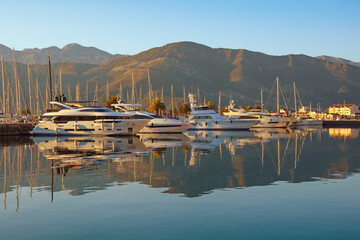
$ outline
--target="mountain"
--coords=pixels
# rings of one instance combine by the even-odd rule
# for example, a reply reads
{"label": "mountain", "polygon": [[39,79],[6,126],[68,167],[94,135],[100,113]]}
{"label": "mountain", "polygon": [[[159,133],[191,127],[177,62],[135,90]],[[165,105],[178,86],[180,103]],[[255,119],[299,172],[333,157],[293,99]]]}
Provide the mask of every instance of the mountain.
{"label": "mountain", "polygon": [[358,67],[360,67],[360,62],[355,62],[348,60],[340,58],[328,56],[322,55],[324,56],[318,56],[317,58],[319,59],[328,61],[336,63],[344,64],[348,64]]}
{"label": "mountain", "polygon": [[[27,63],[28,61],[32,64],[46,64],[48,61],[48,56],[51,56],[51,63],[70,62],[83,63],[96,64],[100,65],[118,57],[123,56],[118,54],[113,55],[107,52],[98,49],[94,47],[85,47],[75,43],[73,43],[65,46],[61,49],[57,47],[51,47],[39,49],[37,48],[29,49],[25,49],[21,51],[15,51],[16,57],[18,62],[23,63]],[[5,61],[12,61],[13,57],[13,51],[9,48],[4,45],[0,44],[0,53],[3,53]]]}
{"label": "mountain", "polygon": [[[202,99],[211,100],[217,105],[219,89],[222,94],[222,106],[227,105],[230,98],[234,99],[236,104],[242,106],[259,104],[260,96],[260,89],[264,88],[264,101],[267,109],[274,110],[276,94],[274,86],[275,78],[279,77],[283,94],[287,104],[282,103],[282,107],[291,107],[293,102],[293,82],[295,82],[302,102],[307,107],[311,101],[313,107],[320,103],[322,108],[326,108],[335,103],[360,103],[360,67],[349,64],[333,62],[329,60],[300,55],[271,56],[262,53],[239,49],[212,48],[192,42],[179,42],[165,45],[161,47],[153,48],[135,55],[119,57],[101,65],[78,63],[57,63],[52,65],[53,79],[57,79],[61,67],[64,93],[69,89],[73,98],[75,94],[75,86],[78,82],[84,99],[87,84],[89,89],[89,97],[93,98],[96,82],[98,85],[99,95],[104,99],[106,89],[106,83],[109,82],[110,95],[115,95],[119,93],[120,82],[123,87],[123,93],[125,97],[131,94],[131,80],[133,75],[136,85],[137,94],[141,89],[144,107],[148,102],[148,71],[149,71],[154,92],[157,96],[161,96],[161,89],[164,88],[165,102],[169,106],[170,87],[173,83],[177,103],[181,104],[183,95],[183,85],[189,91],[196,93],[199,85]],[[39,78],[39,84],[44,92],[47,75],[47,65],[36,64],[31,66],[33,78]],[[19,64],[19,69],[23,82],[27,81],[26,65]],[[11,78],[12,67],[9,61],[6,66],[8,74]]]}
{"label": "mountain", "polygon": [[274,81],[278,75],[286,99],[291,104],[293,82],[295,82],[303,104],[308,105],[311,101],[314,107],[319,102],[324,106],[328,106],[334,103],[351,102],[360,103],[360,97],[358,93],[360,89],[360,68],[352,65],[332,62],[303,55],[272,56],[242,49],[225,49],[221,48],[215,49],[202,45],[190,42],[179,42],[148,50],[136,55],[115,59],[105,64],[87,71],[99,77],[102,73],[106,73],[108,78],[112,80],[110,84],[110,89],[118,89],[119,82],[130,85],[132,73],[138,85],[142,85],[143,93],[147,88],[147,70],[149,66],[153,88],[159,90],[164,86],[164,90],[169,96],[170,84],[174,85],[176,96],[181,97],[184,84],[187,90],[196,92],[199,85],[202,97],[218,103],[218,91],[222,90],[223,104],[227,104],[231,95],[238,105],[255,104],[255,100],[260,100],[260,89],[264,88],[264,98],[268,107],[274,107],[275,99],[275,91],[273,87]]}

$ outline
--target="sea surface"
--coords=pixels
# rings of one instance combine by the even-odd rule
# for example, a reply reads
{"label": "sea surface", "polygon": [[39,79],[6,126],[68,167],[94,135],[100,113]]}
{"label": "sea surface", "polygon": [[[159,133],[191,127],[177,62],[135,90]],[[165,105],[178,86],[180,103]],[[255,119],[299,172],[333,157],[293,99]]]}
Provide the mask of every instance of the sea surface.
{"label": "sea surface", "polygon": [[189,131],[184,134],[144,135],[137,137],[10,137],[0,139],[0,239],[298,239],[360,239],[360,146],[359,129],[353,128],[303,128],[294,130],[286,129],[259,129],[255,131],[223,132]]}

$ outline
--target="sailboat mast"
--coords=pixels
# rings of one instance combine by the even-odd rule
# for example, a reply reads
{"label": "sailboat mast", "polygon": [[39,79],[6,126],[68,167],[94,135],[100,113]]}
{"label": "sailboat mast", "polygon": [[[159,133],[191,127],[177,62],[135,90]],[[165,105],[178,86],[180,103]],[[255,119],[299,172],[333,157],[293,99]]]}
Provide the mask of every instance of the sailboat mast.
{"label": "sailboat mast", "polygon": [[133,72],[132,74],[132,88],[131,99],[131,103],[134,104],[135,104],[135,82]]}
{"label": "sailboat mast", "polygon": [[218,104],[218,113],[221,114],[221,91],[219,91],[219,95]]}
{"label": "sailboat mast", "polygon": [[59,83],[60,87],[59,92],[60,92],[60,96],[62,96],[63,92],[62,91],[62,72],[60,67],[59,78]]}
{"label": "sailboat mast", "polygon": [[261,106],[261,111],[263,111],[263,88],[261,88],[261,94],[260,92],[261,100],[261,105],[260,108]]}
{"label": "sailboat mast", "polygon": [[6,96],[5,89],[5,73],[4,58],[2,53],[1,56],[1,60],[2,76],[2,83],[3,91],[3,95],[2,110],[4,115],[6,111],[5,107],[6,109],[6,105],[5,102],[6,104],[5,98],[6,100],[5,94]]}
{"label": "sailboat mast", "polygon": [[277,113],[281,112],[280,111],[280,105],[279,90],[279,81],[278,77],[276,77],[277,91]]}
{"label": "sailboat mast", "polygon": [[[48,56],[48,61],[49,67],[48,65],[49,71],[49,78],[50,94],[50,101],[54,100],[53,99],[53,93],[52,82],[51,67],[50,56]],[[50,107],[51,107],[52,110],[52,103]]]}
{"label": "sailboat mast", "polygon": [[173,86],[171,83],[171,98],[172,112],[171,116],[174,117],[174,106],[173,91]]}
{"label": "sailboat mast", "polygon": [[149,90],[148,88],[149,94],[149,103],[151,103],[152,99],[152,88],[150,74],[149,67],[148,70],[148,84]]}
{"label": "sailboat mast", "polygon": [[296,93],[296,87],[295,82],[293,82],[293,86],[294,96],[294,102],[295,114],[295,116],[297,112],[297,108]]}
{"label": "sailboat mast", "polygon": [[28,78],[28,84],[29,90],[28,88],[29,94],[29,106],[30,114],[33,114],[32,102],[31,91],[31,72],[29,62],[27,62],[27,66]]}

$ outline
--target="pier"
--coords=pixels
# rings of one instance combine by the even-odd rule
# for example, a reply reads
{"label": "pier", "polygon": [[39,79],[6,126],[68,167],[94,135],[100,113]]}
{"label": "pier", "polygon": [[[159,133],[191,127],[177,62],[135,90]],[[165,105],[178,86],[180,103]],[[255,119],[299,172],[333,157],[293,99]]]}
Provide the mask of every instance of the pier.
{"label": "pier", "polygon": [[24,135],[30,135],[30,130],[31,132],[34,127],[34,125],[30,123],[14,123],[10,124],[0,124],[0,136],[7,136]]}

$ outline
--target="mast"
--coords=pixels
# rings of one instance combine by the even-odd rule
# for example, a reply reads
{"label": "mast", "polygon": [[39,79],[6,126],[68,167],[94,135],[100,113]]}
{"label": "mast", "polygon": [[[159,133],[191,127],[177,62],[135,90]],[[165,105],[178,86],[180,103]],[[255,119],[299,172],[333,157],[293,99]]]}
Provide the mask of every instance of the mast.
{"label": "mast", "polygon": [[27,66],[28,78],[28,84],[29,90],[28,88],[29,94],[29,106],[30,114],[33,114],[32,102],[31,91],[31,72],[29,62],[27,62]]}
{"label": "mast", "polygon": [[40,113],[40,109],[39,94],[39,89],[38,78],[36,78],[36,94],[37,108],[37,114],[39,117]]}
{"label": "mast", "polygon": [[218,106],[218,112],[220,115],[221,111],[221,91],[219,91],[219,95]]}
{"label": "mast", "polygon": [[163,87],[162,85],[161,96],[161,101],[164,102],[163,88]]}
{"label": "mast", "polygon": [[17,71],[17,67],[16,60],[15,51],[13,48],[13,63],[15,83],[16,102],[16,110],[17,114],[21,115],[21,106],[20,93],[19,89],[20,89],[19,79]]}
{"label": "mast", "polygon": [[59,86],[60,84],[59,88],[60,86],[59,93],[60,91],[60,95],[61,97],[63,93],[62,90],[62,72],[60,67],[59,78]]}
{"label": "mast", "polygon": [[6,104],[5,98],[6,100],[5,94],[6,96],[5,89],[5,73],[4,58],[2,53],[1,56],[1,60],[2,76],[2,83],[3,91],[3,95],[2,110],[4,115],[6,111],[5,107],[6,109],[6,105],[5,102]]}
{"label": "mast", "polygon": [[151,103],[152,97],[152,88],[150,75],[149,68],[148,69],[148,80],[149,94],[149,103]]}
{"label": "mast", "polygon": [[277,100],[276,98],[277,102],[277,113],[281,112],[280,111],[280,105],[279,90],[279,81],[278,77],[276,77],[277,91]]}
{"label": "mast", "polygon": [[119,92],[119,99],[122,100],[123,100],[123,93],[122,84],[120,81]]}
{"label": "mast", "polygon": [[294,96],[294,101],[295,115],[295,117],[297,113],[297,109],[296,94],[296,87],[295,82],[293,82],[293,86]]}
{"label": "mast", "polygon": [[[48,69],[49,67],[49,81],[50,85],[49,83],[50,89],[50,101],[54,100],[53,99],[53,93],[52,82],[51,71],[51,67],[50,56],[48,56],[48,60],[49,64]],[[51,107],[52,110],[52,103],[50,107]]]}
{"label": "mast", "polygon": [[261,88],[261,94],[260,92],[261,100],[261,105],[260,108],[261,106],[261,111],[263,111],[263,88]]}
{"label": "mast", "polygon": [[85,93],[86,95],[85,98],[87,102],[89,99],[88,85],[88,82],[86,82],[86,88]]}
{"label": "mast", "polygon": [[76,87],[76,96],[75,97],[76,101],[80,101],[80,84],[81,83],[77,82]]}
{"label": "mast", "polygon": [[186,101],[186,96],[185,89],[185,85],[183,85],[183,103],[187,102]]}
{"label": "mast", "polygon": [[97,97],[98,89],[98,82],[96,82],[96,85],[93,99],[93,103],[94,105],[97,100],[98,96]]}
{"label": "mast", "polygon": [[171,98],[172,112],[171,116],[174,117],[174,100],[173,93],[174,95],[173,90],[173,86],[171,83]]}
{"label": "mast", "polygon": [[134,76],[132,72],[132,88],[131,99],[131,103],[134,104],[135,104],[135,85]]}

